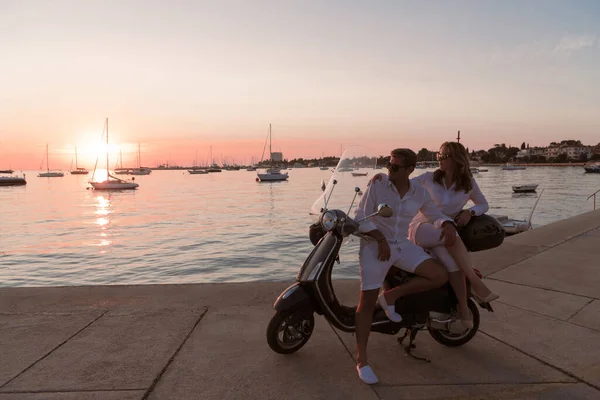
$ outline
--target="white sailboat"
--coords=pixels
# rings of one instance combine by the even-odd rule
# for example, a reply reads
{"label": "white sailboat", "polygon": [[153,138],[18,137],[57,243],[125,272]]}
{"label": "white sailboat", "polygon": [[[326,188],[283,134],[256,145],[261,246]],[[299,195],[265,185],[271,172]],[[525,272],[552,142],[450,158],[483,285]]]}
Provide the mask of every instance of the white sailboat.
{"label": "white sailboat", "polygon": [[48,143],[46,146],[46,156],[47,172],[45,173],[40,173],[39,172],[38,177],[63,177],[64,175],[65,174],[61,171],[50,171],[49,167],[48,152]]}
{"label": "white sailboat", "polygon": [[131,169],[129,172],[130,175],[148,175],[153,171],[149,168],[141,166],[141,154],[140,145],[138,142],[138,164],[137,168]]}
{"label": "white sailboat", "polygon": [[190,174],[207,174],[209,173],[206,169],[200,168],[196,165],[198,165],[197,158],[197,150],[196,153],[196,157],[194,161],[194,165],[192,169],[187,171]]}
{"label": "white sailboat", "polygon": [[105,181],[100,182],[96,182],[93,180],[95,175],[96,169],[95,167],[93,173],[92,178],[89,183],[96,190],[115,190],[136,189],[139,185],[132,181],[127,181],[123,180],[111,175],[109,168],[109,162],[108,139],[108,117],[105,122],[106,136],[107,151],[106,152],[106,167],[107,177]]}
{"label": "white sailboat", "polygon": [[71,174],[80,175],[85,175],[89,173],[88,170],[82,167],[78,167],[77,154],[77,149],[75,146],[75,169],[70,171]]}
{"label": "white sailboat", "polygon": [[280,181],[284,181],[288,179],[288,173],[283,173],[277,168],[272,168],[272,139],[271,124],[269,124],[269,138],[268,136],[269,144],[269,167],[265,173],[257,173],[257,181],[263,182]]}

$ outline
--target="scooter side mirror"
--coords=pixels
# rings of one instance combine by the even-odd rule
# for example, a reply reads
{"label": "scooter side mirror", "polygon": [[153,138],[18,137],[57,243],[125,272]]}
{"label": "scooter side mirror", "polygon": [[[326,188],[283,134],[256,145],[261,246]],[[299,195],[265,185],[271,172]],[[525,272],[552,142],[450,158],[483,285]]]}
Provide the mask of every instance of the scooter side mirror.
{"label": "scooter side mirror", "polygon": [[389,217],[393,216],[393,212],[392,208],[388,205],[384,203],[382,203],[378,205],[378,208],[377,215],[385,218],[389,218]]}

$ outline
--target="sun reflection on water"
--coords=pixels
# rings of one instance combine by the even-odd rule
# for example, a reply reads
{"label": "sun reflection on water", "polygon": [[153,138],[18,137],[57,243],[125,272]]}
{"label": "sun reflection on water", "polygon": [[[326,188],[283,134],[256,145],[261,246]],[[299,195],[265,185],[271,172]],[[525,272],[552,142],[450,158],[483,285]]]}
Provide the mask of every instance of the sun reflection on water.
{"label": "sun reflection on water", "polygon": [[[100,227],[100,239],[96,246],[108,246],[113,243],[108,237],[108,235],[106,231],[109,225],[110,221],[109,217],[112,212],[111,207],[111,202],[110,195],[106,196],[100,195],[96,197],[96,201],[97,201],[95,214],[97,217],[95,223],[97,225]],[[104,249],[101,253],[105,253]]]}

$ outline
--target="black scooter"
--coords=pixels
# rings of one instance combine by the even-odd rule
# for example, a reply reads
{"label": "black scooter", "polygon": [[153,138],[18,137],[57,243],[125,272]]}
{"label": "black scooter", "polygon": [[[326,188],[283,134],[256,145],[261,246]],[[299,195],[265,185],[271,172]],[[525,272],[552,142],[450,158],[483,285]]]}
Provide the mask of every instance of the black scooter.
{"label": "black scooter", "polygon": [[[309,233],[312,242],[315,246],[297,274],[296,282],[283,291],[274,304],[275,313],[267,328],[267,341],[272,350],[281,354],[293,353],[303,347],[309,340],[314,328],[314,313],[324,316],[330,324],[345,332],[354,332],[356,306],[350,307],[340,304],[333,289],[331,278],[335,263],[339,261],[339,252],[344,238],[352,234],[358,235],[359,224],[338,208],[329,210],[325,207],[321,211],[319,222],[311,226]],[[473,315],[473,327],[465,331],[460,323],[456,298],[450,284],[440,288],[410,295],[398,299],[395,304],[396,311],[404,318],[399,324],[389,320],[379,305],[374,314],[371,331],[395,336],[403,327],[405,331],[398,341],[401,345],[408,335],[409,343],[404,346],[405,352],[413,358],[429,361],[411,354],[411,350],[415,348],[414,341],[419,331],[426,329],[437,342],[447,346],[460,346],[470,341],[478,331],[481,316],[468,286],[468,306]],[[504,239],[504,230],[495,218],[485,215],[473,219],[460,233],[469,251],[477,251],[499,246]],[[413,278],[413,274],[392,267],[386,277],[384,285],[388,288],[393,288]],[[369,216],[390,217],[394,211],[388,206],[380,203],[377,212]],[[481,303],[481,307],[491,312],[493,307],[488,303]],[[355,187],[355,196],[360,193],[360,189]]]}

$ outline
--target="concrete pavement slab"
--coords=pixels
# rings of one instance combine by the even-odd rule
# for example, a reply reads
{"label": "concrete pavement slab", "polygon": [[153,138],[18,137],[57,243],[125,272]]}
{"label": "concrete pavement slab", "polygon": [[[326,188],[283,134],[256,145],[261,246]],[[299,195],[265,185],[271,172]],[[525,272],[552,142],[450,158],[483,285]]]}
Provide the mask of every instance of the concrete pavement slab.
{"label": "concrete pavement slab", "polygon": [[587,327],[596,331],[600,332],[600,300],[595,300],[587,305],[569,321],[575,324]]}
{"label": "concrete pavement slab", "polygon": [[498,302],[507,304],[566,321],[574,315],[579,312],[590,302],[590,298],[544,289],[534,288],[527,286],[497,281],[492,278],[483,280],[491,290],[500,295]]}
{"label": "concrete pavement slab", "polygon": [[295,399],[378,399],[372,389],[360,382],[354,369],[354,362],[332,329],[322,317],[315,316],[315,330],[307,344],[295,353],[287,355],[277,354],[270,349],[266,341],[266,328],[274,312],[268,307],[232,307],[215,312],[211,309],[197,327],[176,358],[164,374],[151,394],[149,399],[270,399],[274,398]]}
{"label": "concrete pavement slab", "polygon": [[485,276],[489,276],[492,274],[533,256],[547,249],[545,246],[526,246],[508,238],[501,246],[496,248],[471,254],[471,258],[474,266]]}
{"label": "concrete pavement slab", "polygon": [[103,311],[94,312],[55,314],[0,314],[0,352],[1,356],[0,369],[0,388],[10,380],[49,353],[86,326],[102,315]]}
{"label": "concrete pavement slab", "polygon": [[545,288],[587,297],[600,298],[600,263],[596,252],[600,247],[600,238],[588,237],[577,237],[515,265],[493,274],[489,277],[494,279],[541,288]]}
{"label": "concrete pavement slab", "polygon": [[102,391],[98,392],[66,392],[22,393],[0,393],[0,400],[140,400],[143,398],[145,391]]}
{"label": "concrete pavement slab", "polygon": [[481,329],[486,333],[534,357],[571,374],[588,383],[600,388],[600,332],[595,331],[565,322],[499,303],[495,305],[495,312],[482,319]]}
{"label": "concrete pavement slab", "polygon": [[139,390],[148,388],[207,309],[157,309],[140,312],[126,312],[110,311],[98,320],[44,359],[4,387],[0,391],[22,391],[33,390],[37,391],[118,390],[130,389]]}
{"label": "concrete pavement slab", "polygon": [[[454,348],[443,346],[432,339],[427,331],[419,332],[415,342],[417,347],[413,351],[415,355],[430,358],[431,364],[405,356],[404,348],[395,341],[397,337],[372,333],[369,338],[369,362],[378,376],[382,385],[424,385],[479,384],[502,383],[511,384],[515,383],[566,382],[575,382],[572,378],[525,355],[520,352],[485,335],[479,333],[467,344]],[[347,334],[341,334],[348,351],[354,354],[355,338]]]}
{"label": "concrete pavement slab", "polygon": [[243,283],[144,285],[86,286],[78,287],[36,287],[0,288],[0,312],[37,312],[41,310],[55,312],[71,312],[75,310],[102,309],[139,310],[152,308],[156,309],[164,308],[166,303],[171,308],[189,308],[197,304],[209,307],[221,307],[272,304],[277,297],[290,283],[247,282]]}
{"label": "concrete pavement slab", "polygon": [[595,400],[599,398],[600,392],[584,384],[554,383],[555,384],[540,383],[534,384],[506,385],[502,384],[482,385],[452,385],[440,386],[436,385],[420,386],[384,386],[374,387],[380,399],[427,400],[526,400]]}
{"label": "concrete pavement slab", "polygon": [[552,247],[590,231],[596,229],[600,226],[600,209],[592,211],[536,228],[532,230],[510,237],[509,241],[531,246],[543,246]]}

